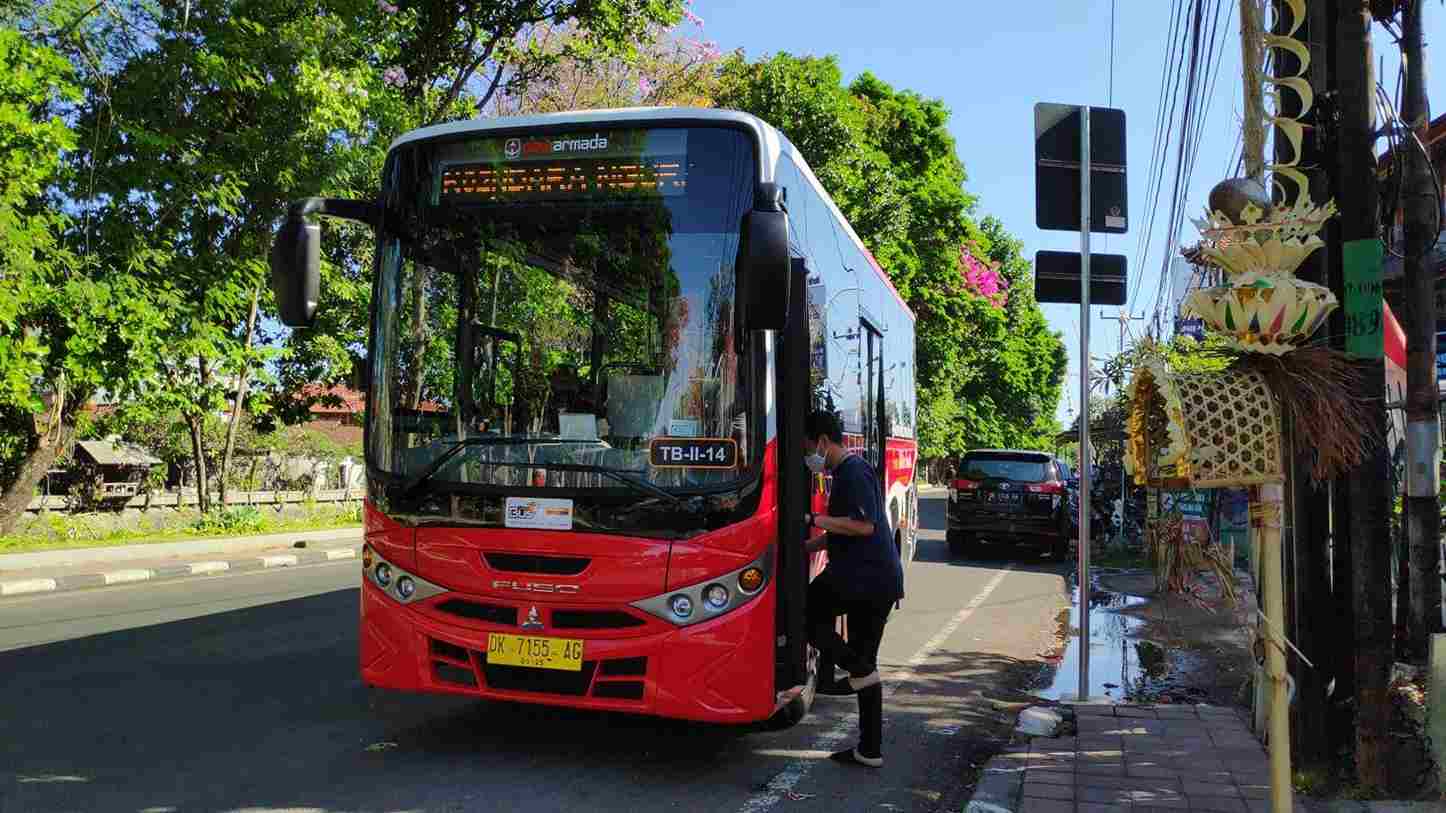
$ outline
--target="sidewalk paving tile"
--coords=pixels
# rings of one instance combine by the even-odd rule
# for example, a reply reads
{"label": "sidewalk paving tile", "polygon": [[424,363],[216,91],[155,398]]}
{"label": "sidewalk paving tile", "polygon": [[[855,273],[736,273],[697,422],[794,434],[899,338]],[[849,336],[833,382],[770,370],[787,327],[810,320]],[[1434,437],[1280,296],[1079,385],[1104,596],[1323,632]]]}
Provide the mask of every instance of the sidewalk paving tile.
{"label": "sidewalk paving tile", "polygon": [[1076,776],[1126,776],[1124,762],[1080,762],[1076,768]]}
{"label": "sidewalk paving tile", "polygon": [[1249,809],[1244,800],[1238,798],[1220,797],[1201,797],[1189,796],[1190,810],[1195,811],[1209,811],[1213,813],[1248,813]]}
{"label": "sidewalk paving tile", "polygon": [[1237,798],[1242,798],[1239,788],[1227,778],[1226,783],[1202,781],[1187,778],[1182,781],[1186,796],[1221,796]]}
{"label": "sidewalk paving tile", "polygon": [[1093,803],[1080,803],[1078,806],[1078,813],[1115,813],[1115,811],[1133,811],[1132,805],[1126,801],[1118,801],[1105,804]]}
{"label": "sidewalk paving tile", "polygon": [[1073,786],[1032,782],[1027,779],[1024,786],[1023,794],[1024,798],[1038,798],[1042,799],[1071,800],[1075,798],[1076,790]]}
{"label": "sidewalk paving tile", "polygon": [[1103,788],[1088,786],[1081,786],[1076,789],[1079,802],[1108,803],[1130,802],[1131,798],[1128,792],[1117,788]]}
{"label": "sidewalk paving tile", "polygon": [[1020,795],[1020,810],[1057,811],[1140,811],[1193,810],[1214,813],[1242,813],[1269,809],[1269,785],[1265,749],[1249,730],[1246,719],[1230,709],[1204,706],[1186,707],[1078,706],[1074,707],[1078,736],[1034,740],[1027,746],[1019,747],[998,764],[1018,764],[1022,754],[1028,769]]}
{"label": "sidewalk paving tile", "polygon": [[1063,784],[1073,786],[1076,780],[1075,774],[1071,771],[1063,771],[1031,768],[1026,771],[1026,783]]}
{"label": "sidewalk paving tile", "polygon": [[1026,798],[1021,805],[1019,813],[1075,813],[1074,802],[1048,799]]}
{"label": "sidewalk paving tile", "polygon": [[1180,779],[1186,772],[1149,764],[1138,764],[1131,762],[1126,765],[1126,771],[1129,776],[1148,779]]}

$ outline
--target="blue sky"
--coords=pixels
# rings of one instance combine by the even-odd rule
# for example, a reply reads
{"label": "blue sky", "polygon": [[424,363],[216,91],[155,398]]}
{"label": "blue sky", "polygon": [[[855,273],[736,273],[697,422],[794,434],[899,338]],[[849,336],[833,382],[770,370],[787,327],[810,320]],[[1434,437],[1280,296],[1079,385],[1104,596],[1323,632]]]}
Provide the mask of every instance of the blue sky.
{"label": "blue sky", "polygon": [[[951,129],[969,176],[966,188],[978,198],[978,215],[994,214],[1023,242],[1027,257],[1042,249],[1078,250],[1078,234],[1040,231],[1034,227],[1033,104],[1038,101],[1104,106],[1110,102],[1110,0],[1034,0],[1001,4],[972,0],[910,0],[890,3],[855,0],[694,0],[693,9],[705,21],[704,33],[726,51],[742,47],[751,59],[775,52],[837,56],[847,81],[867,69],[894,86],[942,99],[952,111]],[[1145,265],[1137,252],[1147,213],[1146,195],[1161,75],[1165,68],[1172,2],[1168,0],[1116,0],[1113,105],[1127,112],[1130,234],[1092,238],[1092,250],[1126,254],[1133,291],[1138,275],[1144,275],[1132,312],[1152,314],[1161,271],[1168,211],[1159,212]],[[1209,189],[1232,172],[1231,155],[1238,141],[1242,91],[1237,19],[1232,16],[1186,207],[1187,218],[1201,215]],[[1070,352],[1070,371],[1058,415],[1064,421],[1072,402],[1078,408],[1078,305],[1043,305],[1047,318],[1064,336]],[[1102,319],[1119,311],[1095,307],[1091,319],[1091,356],[1114,354],[1119,341],[1119,322]],[[1398,50],[1387,34],[1377,29],[1376,57],[1384,60],[1383,85],[1393,91],[1399,63]],[[1446,8],[1431,2],[1425,6],[1427,43],[1446,42]],[[1446,111],[1446,78],[1428,54],[1428,88],[1436,115]],[[1197,235],[1187,219],[1180,240],[1193,242]]]}

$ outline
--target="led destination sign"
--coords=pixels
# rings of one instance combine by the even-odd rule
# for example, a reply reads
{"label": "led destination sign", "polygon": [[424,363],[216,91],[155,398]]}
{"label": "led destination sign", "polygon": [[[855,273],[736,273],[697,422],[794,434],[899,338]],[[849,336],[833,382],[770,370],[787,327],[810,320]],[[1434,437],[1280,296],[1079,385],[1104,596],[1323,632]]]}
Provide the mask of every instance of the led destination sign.
{"label": "led destination sign", "polygon": [[443,146],[439,151],[437,202],[450,201],[512,202],[604,197],[633,194],[648,197],[683,195],[687,190],[686,130],[632,130],[550,137],[519,137],[482,140]]}

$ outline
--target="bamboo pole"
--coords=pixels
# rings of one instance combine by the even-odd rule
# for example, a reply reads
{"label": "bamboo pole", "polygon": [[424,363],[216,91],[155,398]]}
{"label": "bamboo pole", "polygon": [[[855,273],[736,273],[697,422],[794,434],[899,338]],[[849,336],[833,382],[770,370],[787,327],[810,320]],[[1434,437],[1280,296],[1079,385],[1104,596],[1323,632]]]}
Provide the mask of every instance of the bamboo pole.
{"label": "bamboo pole", "polygon": [[1261,595],[1266,618],[1265,633],[1266,674],[1269,688],[1268,739],[1272,810],[1276,813],[1289,813],[1293,807],[1290,762],[1289,716],[1285,652],[1283,575],[1281,549],[1283,484],[1277,483],[1259,486],[1252,512],[1258,523],[1262,580]]}
{"label": "bamboo pole", "polygon": [[1263,92],[1264,38],[1262,0],[1240,0],[1242,68],[1244,90],[1243,121],[1243,161],[1245,176],[1259,181],[1263,179],[1265,162],[1264,150],[1266,117]]}

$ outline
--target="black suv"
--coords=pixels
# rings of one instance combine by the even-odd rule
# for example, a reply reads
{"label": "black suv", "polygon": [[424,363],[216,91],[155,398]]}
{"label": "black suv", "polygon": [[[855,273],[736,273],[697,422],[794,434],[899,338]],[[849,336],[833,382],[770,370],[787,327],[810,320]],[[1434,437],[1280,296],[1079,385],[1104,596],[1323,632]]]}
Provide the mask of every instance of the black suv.
{"label": "black suv", "polygon": [[965,454],[949,487],[948,527],[947,538],[951,554],[956,556],[974,554],[981,542],[998,543],[1049,551],[1062,561],[1068,556],[1073,527],[1070,518],[1069,470],[1065,465],[1047,453],[1019,450],[976,450]]}

